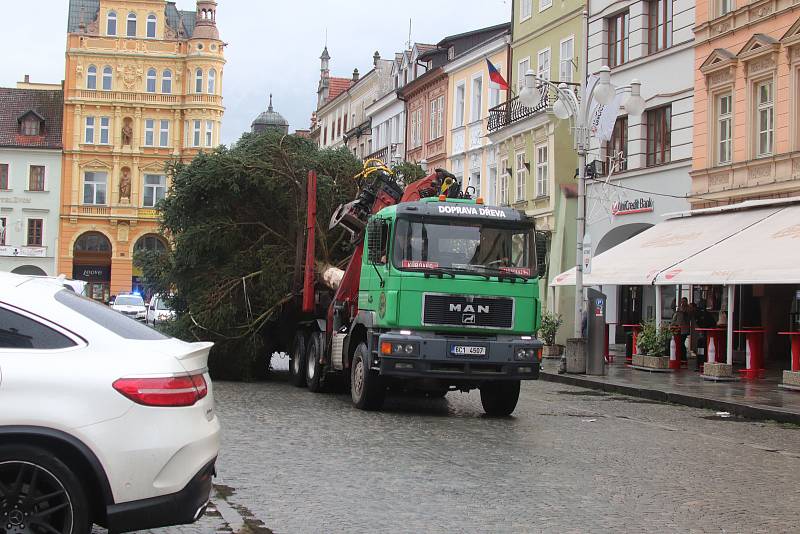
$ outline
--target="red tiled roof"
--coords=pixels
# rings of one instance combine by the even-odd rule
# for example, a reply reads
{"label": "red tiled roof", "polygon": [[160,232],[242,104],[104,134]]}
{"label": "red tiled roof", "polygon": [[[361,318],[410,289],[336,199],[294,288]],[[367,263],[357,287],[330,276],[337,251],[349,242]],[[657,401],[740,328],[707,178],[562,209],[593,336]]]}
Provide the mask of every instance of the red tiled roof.
{"label": "red tiled roof", "polygon": [[[63,90],[44,90],[5,88],[0,88],[0,147],[16,147],[62,149],[63,94]],[[44,119],[44,130],[42,136],[23,136],[20,129],[19,118],[32,111]]]}
{"label": "red tiled roof", "polygon": [[329,91],[328,102],[334,99],[344,92],[348,90],[351,84],[352,80],[347,78],[342,78],[331,77],[329,80]]}

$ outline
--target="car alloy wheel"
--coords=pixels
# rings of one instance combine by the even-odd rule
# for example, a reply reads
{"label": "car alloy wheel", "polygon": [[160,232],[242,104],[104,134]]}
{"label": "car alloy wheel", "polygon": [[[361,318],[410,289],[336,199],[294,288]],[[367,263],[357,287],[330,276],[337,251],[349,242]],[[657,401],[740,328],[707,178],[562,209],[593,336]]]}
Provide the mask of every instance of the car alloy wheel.
{"label": "car alloy wheel", "polygon": [[69,534],[73,532],[74,515],[73,504],[67,491],[62,483],[53,473],[41,466],[26,461],[6,461],[0,463],[0,529],[7,534],[52,533]]}

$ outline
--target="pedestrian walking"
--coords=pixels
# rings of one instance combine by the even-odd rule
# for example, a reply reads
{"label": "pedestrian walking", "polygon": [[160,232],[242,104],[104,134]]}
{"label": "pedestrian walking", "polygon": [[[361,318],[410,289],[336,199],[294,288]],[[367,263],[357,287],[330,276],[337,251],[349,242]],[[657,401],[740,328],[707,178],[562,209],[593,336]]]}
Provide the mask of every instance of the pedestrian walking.
{"label": "pedestrian walking", "polygon": [[672,326],[680,330],[680,335],[681,343],[680,347],[681,361],[687,361],[686,341],[690,333],[692,317],[691,311],[687,297],[682,297],[671,321]]}

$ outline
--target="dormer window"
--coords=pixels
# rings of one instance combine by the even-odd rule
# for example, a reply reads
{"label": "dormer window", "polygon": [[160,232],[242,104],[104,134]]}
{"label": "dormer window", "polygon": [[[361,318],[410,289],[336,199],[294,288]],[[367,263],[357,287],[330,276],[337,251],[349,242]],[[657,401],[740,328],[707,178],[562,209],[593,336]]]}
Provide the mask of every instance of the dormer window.
{"label": "dormer window", "polygon": [[25,136],[38,136],[42,135],[43,125],[43,118],[33,111],[28,111],[26,114],[19,118],[19,134]]}
{"label": "dormer window", "polygon": [[40,121],[29,118],[22,122],[22,135],[29,136],[36,136],[40,135]]}

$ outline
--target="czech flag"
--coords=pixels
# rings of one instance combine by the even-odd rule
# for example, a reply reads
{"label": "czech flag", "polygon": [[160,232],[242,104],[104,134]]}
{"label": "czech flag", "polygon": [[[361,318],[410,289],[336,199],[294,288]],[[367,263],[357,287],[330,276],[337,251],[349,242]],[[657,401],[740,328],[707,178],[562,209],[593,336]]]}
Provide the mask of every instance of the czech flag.
{"label": "czech flag", "polygon": [[502,89],[508,91],[510,87],[503,77],[497,69],[491,62],[488,58],[486,60],[488,65],[489,75],[490,80],[498,85]]}

